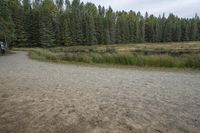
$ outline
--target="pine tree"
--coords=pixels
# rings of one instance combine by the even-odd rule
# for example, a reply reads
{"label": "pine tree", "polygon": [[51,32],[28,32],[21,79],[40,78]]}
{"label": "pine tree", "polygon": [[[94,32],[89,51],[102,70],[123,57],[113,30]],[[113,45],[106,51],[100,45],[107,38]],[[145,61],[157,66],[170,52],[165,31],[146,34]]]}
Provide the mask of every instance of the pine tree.
{"label": "pine tree", "polygon": [[168,18],[165,22],[164,28],[163,31],[164,32],[163,39],[164,42],[170,42],[174,39],[172,39],[173,35],[172,37],[173,33],[173,23],[174,15],[172,14],[170,14]]}
{"label": "pine tree", "polygon": [[137,26],[138,30],[137,28],[138,32],[137,30],[137,36],[138,42],[141,42],[139,43],[144,42],[145,38],[145,21],[143,17],[140,12],[137,13],[138,21],[140,22],[137,22]]}
{"label": "pine tree", "polygon": [[129,36],[129,40],[128,38],[129,42],[130,43],[134,43],[136,41],[136,37],[135,32],[136,34],[135,20],[136,15],[135,12],[131,11],[130,10],[128,17],[128,22]]}
{"label": "pine tree", "polygon": [[[116,30],[115,34],[116,40],[115,38],[115,43],[119,44],[122,43],[121,29],[120,19],[118,17],[116,24]],[[117,14],[118,14],[118,13],[117,12]]]}
{"label": "pine tree", "polygon": [[71,33],[69,29],[69,24],[67,19],[65,19],[63,25],[63,37],[62,35],[63,39],[63,45],[65,46],[69,46],[73,45],[71,35]]}
{"label": "pine tree", "polygon": [[161,28],[159,21],[160,20],[155,19],[154,21],[155,21],[154,27],[155,29],[154,38],[154,42],[160,42],[161,41],[160,38],[161,32],[160,28]]}
{"label": "pine tree", "polygon": [[13,41],[13,45],[19,47],[26,47],[27,45],[27,38],[25,30],[25,24],[23,20],[24,20],[23,8],[22,7],[19,1],[17,0],[12,0],[14,1],[10,2],[10,7],[12,14],[12,19],[14,23],[15,27],[15,39]]}
{"label": "pine tree", "polygon": [[81,12],[82,6],[81,8],[80,0],[74,0],[72,3],[71,9],[70,12],[71,12],[70,15],[70,26],[72,34],[72,37],[73,43],[80,45],[82,44],[83,40],[83,36],[82,21],[82,16],[81,18],[82,14]]}
{"label": "pine tree", "polygon": [[90,45],[98,44],[97,43],[96,32],[95,23],[95,19],[93,18],[97,18],[97,10],[95,5],[91,3],[87,3],[85,6],[84,21],[83,25],[84,31],[85,44]]}
{"label": "pine tree", "polygon": [[[24,25],[25,33],[28,40],[31,40],[32,38],[30,28],[31,30],[31,24],[32,22],[31,21],[32,19],[30,15],[31,15],[32,8],[31,7],[31,0],[22,0],[23,10],[24,18],[23,16]],[[34,45],[31,44],[31,41],[27,41],[27,44],[26,45],[30,47]]]}
{"label": "pine tree", "polygon": [[175,30],[173,34],[173,38],[171,39],[175,42],[176,41],[180,42],[178,41],[181,41],[181,24],[180,23],[176,25]]}
{"label": "pine tree", "polygon": [[104,44],[110,44],[111,40],[110,42],[110,34],[109,29],[108,22],[105,18],[104,21],[104,32],[103,36]]}
{"label": "pine tree", "polygon": [[98,6],[98,14],[95,20],[96,33],[96,37],[98,42],[98,44],[103,44],[104,42],[104,23],[105,9],[104,7]]}
{"label": "pine tree", "polygon": [[[64,0],[56,0],[56,5],[59,11],[62,12],[64,8],[63,5],[64,7]],[[67,1],[66,0],[66,2],[67,2]]]}
{"label": "pine tree", "polygon": [[191,25],[190,30],[191,28],[190,33],[190,40],[192,41],[196,41],[197,39],[198,29],[198,27],[197,23],[198,25],[196,18],[195,18],[191,20]]}
{"label": "pine tree", "polygon": [[126,12],[122,12],[121,16],[120,14],[121,19],[120,23],[121,22],[120,26],[121,25],[120,27],[121,37],[123,43],[128,43],[129,39],[129,30],[127,18],[127,13]]}
{"label": "pine tree", "polygon": [[93,17],[90,15],[86,15],[85,31],[85,36],[86,44],[89,45],[91,44],[92,45],[97,43],[96,34],[95,28],[94,21]]}
{"label": "pine tree", "polygon": [[181,29],[182,33],[181,40],[184,41],[188,41],[189,39],[189,27],[186,19],[182,19],[181,22]]}
{"label": "pine tree", "polygon": [[53,22],[51,12],[52,14],[53,1],[49,0],[45,0],[43,3],[40,18],[39,24],[40,28],[40,43],[42,47],[50,47],[55,46],[55,33],[53,29]]}
{"label": "pine tree", "polygon": [[106,21],[108,28],[107,26],[109,33],[110,39],[110,43],[114,43],[115,41],[115,14],[114,14],[112,9],[110,6],[108,10],[106,13],[106,14],[105,18],[107,22]]}
{"label": "pine tree", "polygon": [[0,13],[0,39],[9,42],[7,41],[11,42],[15,37],[15,29],[14,24],[12,18],[11,14],[12,16],[12,14],[9,6],[9,4],[10,6],[9,1],[5,0],[1,0],[0,5],[0,10],[1,8]]}
{"label": "pine tree", "polygon": [[197,25],[197,32],[198,30],[197,36],[197,40],[200,41],[200,20],[198,15],[196,13],[195,19],[196,17]]}
{"label": "pine tree", "polygon": [[29,35],[29,44],[30,42],[29,46],[31,44],[32,47],[41,47],[40,38],[40,12],[38,8],[39,7],[35,8],[31,11],[30,16],[30,20],[31,24],[30,22]]}
{"label": "pine tree", "polygon": [[73,0],[71,3],[70,0],[14,0],[10,1],[6,0],[1,0],[0,5],[0,39],[3,40],[6,38],[16,46],[31,47],[46,47],[59,46],[82,45],[104,44],[125,43],[157,42],[186,41],[195,41],[200,40],[200,20],[197,13],[194,18],[180,18],[171,14],[167,18],[163,13],[163,17],[156,17],[147,13],[143,17],[140,12],[136,13],[132,11],[129,12],[121,11],[114,12],[110,6],[108,9],[100,6],[96,7],[93,3],[87,3],[85,4],[79,0]]}

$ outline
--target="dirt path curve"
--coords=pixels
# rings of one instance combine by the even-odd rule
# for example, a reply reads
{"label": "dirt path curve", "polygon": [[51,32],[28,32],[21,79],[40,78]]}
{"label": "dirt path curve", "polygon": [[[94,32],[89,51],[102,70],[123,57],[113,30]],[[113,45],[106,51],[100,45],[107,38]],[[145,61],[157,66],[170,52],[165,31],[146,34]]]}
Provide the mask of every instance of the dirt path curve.
{"label": "dirt path curve", "polygon": [[198,133],[200,130],[200,74],[189,73],[153,71],[131,70],[108,68],[87,67],[72,65],[55,64],[40,62],[28,59],[25,52],[19,52],[16,54],[8,56],[0,57],[0,133],[130,133]]}

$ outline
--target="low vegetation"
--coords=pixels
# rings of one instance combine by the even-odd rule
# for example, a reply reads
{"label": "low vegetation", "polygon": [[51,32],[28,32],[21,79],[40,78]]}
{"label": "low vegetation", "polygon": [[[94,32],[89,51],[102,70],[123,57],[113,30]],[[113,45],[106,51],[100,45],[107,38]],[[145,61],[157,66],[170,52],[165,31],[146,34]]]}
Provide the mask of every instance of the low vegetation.
{"label": "low vegetation", "polygon": [[200,46],[199,42],[190,42],[186,43],[179,43],[157,44],[147,44],[113,45],[91,46],[82,46],[64,47],[60,47],[45,49],[40,48],[24,49],[14,49],[17,50],[29,50],[31,58],[43,60],[54,61],[58,62],[63,61],[67,61],[80,62],[92,64],[101,64],[124,65],[132,66],[149,67],[164,67],[187,68],[200,69]]}

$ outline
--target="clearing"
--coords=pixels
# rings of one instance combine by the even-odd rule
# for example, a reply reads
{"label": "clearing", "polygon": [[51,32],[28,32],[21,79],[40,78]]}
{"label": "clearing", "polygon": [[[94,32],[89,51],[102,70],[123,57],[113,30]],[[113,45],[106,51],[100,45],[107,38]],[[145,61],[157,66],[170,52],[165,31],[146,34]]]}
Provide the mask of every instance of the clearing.
{"label": "clearing", "polygon": [[73,65],[55,64],[35,61],[28,58],[26,52],[19,52],[8,56],[0,57],[0,133],[7,133],[68,133],[147,133],[167,133],[165,132],[174,133],[196,133],[200,131],[200,74],[192,72],[177,72],[157,71],[130,69],[121,69],[107,68],[89,67]]}

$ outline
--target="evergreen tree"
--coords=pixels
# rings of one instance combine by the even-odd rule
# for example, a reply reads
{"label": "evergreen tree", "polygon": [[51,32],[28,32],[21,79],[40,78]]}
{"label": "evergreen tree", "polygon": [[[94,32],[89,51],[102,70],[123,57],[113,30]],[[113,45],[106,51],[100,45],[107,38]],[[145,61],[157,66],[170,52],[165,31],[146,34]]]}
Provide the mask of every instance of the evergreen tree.
{"label": "evergreen tree", "polygon": [[[115,34],[116,40],[115,38],[115,43],[119,44],[122,43],[121,29],[120,19],[118,17],[116,24],[116,30]],[[118,13],[117,12],[117,14],[118,14]]]}
{"label": "evergreen tree", "polygon": [[109,30],[108,21],[107,22],[105,18],[104,21],[103,25],[104,23],[104,27],[103,40],[104,44],[110,44],[111,40],[110,42],[110,34]]}
{"label": "evergreen tree", "polygon": [[41,11],[39,24],[40,28],[40,43],[42,47],[48,47],[55,46],[55,33],[53,29],[53,25],[52,14],[51,15],[53,8],[52,10],[53,6],[54,8],[53,1],[49,0],[44,0],[43,4],[42,2],[42,7]]}
{"label": "evergreen tree", "polygon": [[94,18],[98,17],[97,16],[97,10],[95,5],[91,3],[87,3],[85,6],[86,10],[84,16],[84,34],[85,42],[88,46],[89,45],[97,44],[96,31],[95,27],[95,23]]}
{"label": "evergreen tree", "polygon": [[195,18],[191,20],[190,34],[190,40],[192,41],[196,41],[197,40],[198,28],[198,24],[196,18],[197,20],[196,16]]}
{"label": "evergreen tree", "polygon": [[155,22],[154,27],[155,30],[154,35],[154,42],[160,42],[160,38],[161,32],[160,28],[161,28],[159,21],[159,19],[155,19],[154,17],[154,24]]}
{"label": "evergreen tree", "polygon": [[178,21],[175,22],[175,28],[173,34],[173,41],[177,41],[177,42],[181,41],[181,31],[182,33],[181,28],[181,24],[179,20],[177,18]]}
{"label": "evergreen tree", "polygon": [[5,0],[1,0],[0,5],[0,10],[1,8],[0,13],[0,39],[2,40],[11,42],[15,37],[15,29],[14,24],[12,19],[12,15],[9,4],[9,1]]}
{"label": "evergreen tree", "polygon": [[[63,5],[64,7],[64,0],[56,0],[56,4],[58,9],[59,9],[60,12],[62,12],[64,8]],[[67,2],[67,1],[66,0],[66,2]]]}
{"label": "evergreen tree", "polygon": [[87,14],[86,17],[85,32],[85,36],[86,44],[90,44],[88,45],[92,44],[96,44],[97,43],[96,34],[94,22],[94,20],[92,16]]}
{"label": "evergreen tree", "polygon": [[73,45],[71,35],[71,33],[69,29],[69,24],[67,19],[65,19],[63,25],[63,37],[62,35],[63,39],[63,45],[65,46],[69,46]]}
{"label": "evergreen tree", "polygon": [[128,41],[129,43],[133,43],[136,42],[136,33],[135,35],[136,31],[135,19],[136,15],[135,12],[131,11],[130,10],[128,17],[128,24],[129,34]]}
{"label": "evergreen tree", "polygon": [[30,14],[30,23],[31,21],[29,28],[29,45],[31,45],[33,47],[41,47],[40,38],[40,12],[39,7],[37,7],[33,9]]}
{"label": "evergreen tree", "polygon": [[105,18],[107,22],[106,21],[108,28],[107,26],[109,33],[110,39],[110,43],[114,43],[115,41],[115,14],[114,14],[112,9],[110,6],[108,10],[107,10]]}
{"label": "evergreen tree", "polygon": [[141,42],[139,43],[144,42],[145,38],[145,21],[143,17],[140,12],[137,13],[138,21],[139,21],[137,27],[138,25],[137,29],[138,27],[137,31],[138,29],[137,33],[138,32],[137,34],[138,42]]}
{"label": "evergreen tree", "polygon": [[72,3],[72,4],[70,12],[70,26],[72,34],[72,37],[73,43],[78,44],[80,44],[78,45],[82,44],[83,40],[83,36],[82,21],[81,7],[80,0],[74,0]]}
{"label": "evergreen tree", "polygon": [[181,27],[182,35],[181,40],[184,41],[189,41],[189,26],[186,19],[182,19],[181,22]]}
{"label": "evergreen tree", "polygon": [[163,14],[163,16],[156,17],[147,13],[143,17],[140,12],[136,13],[132,11],[127,12],[125,11],[113,11],[111,7],[107,9],[100,6],[96,7],[93,3],[87,3],[85,4],[79,0],[73,0],[71,3],[70,0],[14,0],[10,1],[6,0],[1,0],[0,5],[0,39],[3,40],[6,38],[16,47],[46,47],[59,46],[82,45],[104,44],[125,43],[158,42],[195,41],[200,40],[200,20],[198,15],[196,14],[194,18],[180,18],[172,14],[167,17]]}
{"label": "evergreen tree", "polygon": [[197,39],[199,42],[200,38],[200,21],[199,16],[195,15],[197,16],[195,17],[197,22],[197,32],[198,30],[197,35]]}
{"label": "evergreen tree", "polygon": [[103,44],[104,42],[104,22],[103,24],[104,20],[105,11],[104,7],[99,6],[98,9],[98,14],[96,18],[95,24],[96,30],[96,36],[98,43],[99,44]]}
{"label": "evergreen tree", "polygon": [[[31,29],[30,31],[31,27],[31,22],[32,24],[31,19],[32,21],[31,14],[32,9],[31,6],[31,0],[22,0],[23,10],[24,18],[23,16],[24,25],[25,33],[28,40],[32,40]],[[27,42],[26,46],[30,46],[29,47],[33,46],[31,43],[31,41],[27,41]]]}
{"label": "evergreen tree", "polygon": [[13,0],[12,2],[11,0],[10,7],[11,5],[12,19],[13,20],[15,27],[15,39],[13,41],[13,45],[19,47],[26,47],[27,45],[27,38],[25,30],[25,26],[24,19],[23,9],[19,1],[17,0]]}

